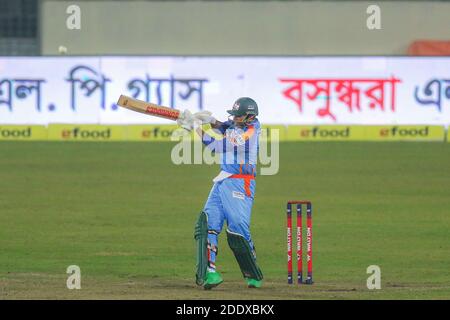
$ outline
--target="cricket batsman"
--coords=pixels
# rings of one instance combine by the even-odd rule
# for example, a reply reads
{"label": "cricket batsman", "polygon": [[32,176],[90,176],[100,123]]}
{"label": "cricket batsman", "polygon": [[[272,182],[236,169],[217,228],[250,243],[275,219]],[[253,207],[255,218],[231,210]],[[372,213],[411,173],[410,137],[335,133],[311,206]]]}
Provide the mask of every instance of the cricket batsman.
{"label": "cricket batsman", "polygon": [[262,284],[263,275],[256,261],[255,247],[252,240],[250,230],[251,213],[255,192],[255,182],[257,158],[259,146],[260,124],[257,118],[258,112],[258,106],[254,100],[247,97],[237,99],[231,110],[226,110],[230,115],[229,120],[225,122],[218,121],[208,112],[198,112],[191,117],[186,116],[177,122],[184,128],[190,130],[194,129],[193,118],[203,124],[209,123],[216,132],[223,135],[222,139],[216,139],[210,136],[199,127],[196,130],[205,145],[214,152],[220,154],[221,164],[221,171],[213,180],[213,185],[207,200],[196,224],[194,235],[197,245],[196,284],[208,290],[217,286],[223,282],[221,275],[216,269],[216,259],[218,255],[218,237],[222,230],[225,220],[227,225],[226,231],[228,244],[233,252],[249,288],[259,288]]}

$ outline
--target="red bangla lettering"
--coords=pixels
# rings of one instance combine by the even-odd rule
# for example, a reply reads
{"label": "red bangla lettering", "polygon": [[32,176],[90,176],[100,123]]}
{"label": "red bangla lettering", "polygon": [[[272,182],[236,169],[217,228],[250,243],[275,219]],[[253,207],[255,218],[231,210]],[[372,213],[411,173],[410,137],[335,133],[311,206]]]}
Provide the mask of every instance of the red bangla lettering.
{"label": "red bangla lettering", "polygon": [[367,101],[368,110],[378,110],[384,112],[387,101],[390,101],[390,108],[391,112],[395,112],[396,85],[402,81],[394,76],[389,78],[376,78],[372,79],[366,78],[345,78],[335,79],[329,78],[307,79],[297,79],[283,78],[278,80],[282,83],[287,84],[286,88],[282,90],[282,95],[287,99],[295,103],[300,113],[303,113],[304,102],[304,98],[310,101],[325,100],[324,105],[316,111],[319,118],[330,118],[336,122],[337,120],[336,114],[332,111],[336,104],[341,104],[346,106],[346,110],[351,113],[355,111],[362,112],[362,101],[363,97]]}

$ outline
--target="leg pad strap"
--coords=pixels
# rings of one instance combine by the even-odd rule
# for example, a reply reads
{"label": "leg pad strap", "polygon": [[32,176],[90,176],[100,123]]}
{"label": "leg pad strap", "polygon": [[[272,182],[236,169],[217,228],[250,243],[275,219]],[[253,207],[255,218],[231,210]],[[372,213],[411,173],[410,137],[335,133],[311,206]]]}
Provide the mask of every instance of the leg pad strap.
{"label": "leg pad strap", "polygon": [[194,238],[196,241],[197,246],[196,255],[197,259],[196,266],[196,284],[200,286],[204,283],[206,276],[207,269],[208,263],[208,242],[207,235],[208,237],[207,223],[208,225],[207,218],[208,220],[206,213],[202,211],[199,216],[199,217],[195,226]]}
{"label": "leg pad strap", "polygon": [[259,280],[263,280],[263,275],[261,271],[256,262],[256,259],[254,251],[250,246],[247,240],[241,235],[227,230],[227,238],[229,246],[233,252],[237,261],[239,265],[244,278],[249,278]]}

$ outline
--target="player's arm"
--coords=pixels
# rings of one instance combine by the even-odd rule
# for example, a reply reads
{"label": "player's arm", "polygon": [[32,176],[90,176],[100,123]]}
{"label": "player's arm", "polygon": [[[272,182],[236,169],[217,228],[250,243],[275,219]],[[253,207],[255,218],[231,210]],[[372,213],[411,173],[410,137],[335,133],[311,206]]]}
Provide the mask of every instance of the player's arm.
{"label": "player's arm", "polygon": [[216,119],[214,119],[215,121],[210,123],[211,127],[211,128],[215,129],[219,129],[223,124],[223,122],[221,122]]}
{"label": "player's arm", "polygon": [[221,124],[223,125],[217,127],[217,132],[223,134],[223,136],[217,139],[213,137],[206,132],[200,127],[196,128],[196,132],[200,137],[203,144],[209,149],[214,152],[219,153],[224,153],[229,150],[233,150],[233,148],[240,145],[244,145],[247,138],[247,133],[243,133],[239,135],[235,135],[232,143],[225,134],[226,130],[230,126],[230,122],[228,121]]}
{"label": "player's arm", "polygon": [[223,150],[223,142],[226,140],[217,140],[213,137],[211,136],[200,127],[196,127],[196,132],[199,136],[203,144],[209,149],[214,152],[222,152]]}
{"label": "player's arm", "polygon": [[203,144],[212,151],[215,152],[219,152],[224,148],[218,148],[218,141],[207,133],[200,127],[196,127],[196,132],[200,138]]}
{"label": "player's arm", "polygon": [[201,127],[197,127],[196,130],[197,133],[202,140],[203,142],[203,138],[206,133],[204,131]]}
{"label": "player's arm", "polygon": [[200,121],[201,124],[210,124],[211,128],[215,130],[214,131],[218,133],[222,133],[222,128],[224,128],[224,122],[219,121],[214,117],[211,114],[211,112],[204,110],[206,111],[201,111],[194,114],[193,113],[193,118],[194,118],[199,121]]}
{"label": "player's arm", "polygon": [[[216,132],[224,134],[226,129],[229,127],[229,122],[226,123],[219,121],[212,116],[210,111],[200,111],[194,114],[190,114],[189,110],[185,110],[181,115],[177,121],[179,125],[189,131],[195,127],[194,122],[198,124],[210,124],[211,128]],[[196,129],[197,134],[201,137],[203,142],[207,145],[210,144],[206,141],[211,141],[215,139],[211,137],[199,127]]]}

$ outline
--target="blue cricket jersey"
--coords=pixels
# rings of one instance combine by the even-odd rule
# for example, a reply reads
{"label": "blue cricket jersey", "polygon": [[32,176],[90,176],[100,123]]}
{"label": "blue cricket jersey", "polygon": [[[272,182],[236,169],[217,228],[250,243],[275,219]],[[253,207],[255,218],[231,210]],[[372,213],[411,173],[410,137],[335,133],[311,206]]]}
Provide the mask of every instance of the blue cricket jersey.
{"label": "blue cricket jersey", "polygon": [[256,169],[259,146],[259,136],[261,132],[261,127],[259,121],[256,119],[242,128],[236,127],[232,121],[225,121],[220,127],[215,129],[219,131],[224,137],[221,139],[216,139],[205,133],[203,136],[202,141],[208,148],[217,153],[220,153],[221,161],[221,170],[233,174],[244,174],[256,176]]}

